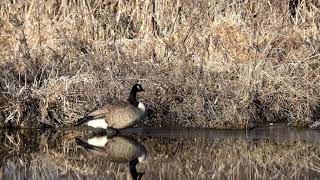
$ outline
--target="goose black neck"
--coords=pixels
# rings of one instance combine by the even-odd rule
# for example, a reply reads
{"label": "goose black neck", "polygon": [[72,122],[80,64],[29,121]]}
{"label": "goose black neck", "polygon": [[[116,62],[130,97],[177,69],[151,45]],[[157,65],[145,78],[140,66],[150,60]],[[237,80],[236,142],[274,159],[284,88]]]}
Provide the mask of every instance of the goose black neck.
{"label": "goose black neck", "polygon": [[129,162],[129,168],[131,175],[134,180],[140,180],[142,177],[144,173],[137,172],[136,166],[139,162],[137,158]]}
{"label": "goose black neck", "polygon": [[130,93],[129,98],[128,100],[130,104],[135,105],[133,106],[138,107],[139,102],[137,101],[136,94],[138,93],[132,90]]}

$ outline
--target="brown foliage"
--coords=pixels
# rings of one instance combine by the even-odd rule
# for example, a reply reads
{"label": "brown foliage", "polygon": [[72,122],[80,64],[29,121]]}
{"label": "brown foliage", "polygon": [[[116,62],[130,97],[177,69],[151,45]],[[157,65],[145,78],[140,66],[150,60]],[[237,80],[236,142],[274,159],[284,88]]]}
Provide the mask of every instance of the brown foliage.
{"label": "brown foliage", "polygon": [[93,1],[89,3],[85,1],[41,1],[36,0],[22,1],[6,1],[0,3],[0,90],[0,123],[23,127],[38,126],[42,123],[57,126],[70,125],[80,117],[106,103],[115,99],[125,99],[132,84],[140,81],[147,91],[140,98],[155,111],[151,118],[147,118],[145,126],[173,126],[232,128],[243,128],[252,122],[272,122],[285,121],[295,125],[307,126],[318,120],[319,92],[319,22],[319,9],[315,1],[301,4],[295,8],[298,15],[293,18],[288,11],[290,1],[223,1],[219,2],[199,1],[192,3],[188,1]]}

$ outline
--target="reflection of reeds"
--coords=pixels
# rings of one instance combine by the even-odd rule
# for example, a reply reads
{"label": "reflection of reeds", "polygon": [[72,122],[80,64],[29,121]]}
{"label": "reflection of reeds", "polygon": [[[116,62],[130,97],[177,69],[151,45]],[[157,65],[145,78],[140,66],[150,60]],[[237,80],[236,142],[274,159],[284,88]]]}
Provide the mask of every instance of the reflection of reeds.
{"label": "reflection of reeds", "polygon": [[[84,136],[83,132],[70,131],[58,132],[54,134],[41,134],[44,132],[33,133],[29,133],[33,130],[26,132],[22,132],[12,133],[12,135],[8,135],[8,133],[4,133],[3,138],[4,146],[0,151],[6,156],[2,157],[3,167],[6,171],[6,175],[12,178],[17,176],[26,177],[31,176],[37,179],[47,179],[67,177],[81,177],[90,175],[91,176],[103,178],[105,176],[119,176],[122,174],[127,174],[126,170],[127,166],[126,164],[120,164],[120,165],[106,161],[105,159],[93,158],[75,144],[75,137]],[[122,173],[118,172],[120,169]],[[34,139],[30,141],[33,137]]]}
{"label": "reflection of reeds", "polygon": [[[145,163],[140,163],[136,166],[139,172],[145,172],[144,179],[200,179],[221,178],[239,178],[248,179],[249,177],[256,178],[311,178],[320,175],[320,158],[319,160],[320,149],[317,144],[290,141],[286,142],[278,142],[267,140],[257,140],[247,141],[240,139],[211,140],[197,139],[143,138],[136,139],[145,146],[150,156]],[[108,160],[94,156],[75,144],[74,137],[85,136],[83,132],[66,131],[55,134],[47,134],[35,133],[31,135],[27,132],[23,132],[19,134],[2,133],[1,140],[5,144],[0,149],[2,173],[8,177],[28,177],[32,176],[38,179],[67,178],[89,178],[103,179],[107,178],[116,179],[126,179],[130,176],[127,163],[120,164],[112,162]]]}
{"label": "reflection of reeds", "polygon": [[[150,106],[156,110],[152,120],[147,120],[149,126],[169,126],[176,125],[198,127],[243,128],[250,122],[261,122],[288,121],[293,125],[308,126],[319,118],[319,31],[319,3],[315,0],[309,0],[294,7],[290,6],[290,15],[288,11],[290,1],[222,1],[216,2],[198,1],[198,3],[165,1],[153,4],[148,1],[95,1],[84,3],[86,1],[48,0],[39,2],[38,0],[14,1],[6,0],[0,4],[0,124],[27,127],[45,124],[56,126],[69,125],[88,112],[113,99],[125,99],[132,84],[140,80],[147,91],[141,97]],[[292,13],[293,9],[300,15],[293,18]]]}
{"label": "reflection of reeds", "polygon": [[[320,149],[317,145],[299,142],[276,142],[264,140],[248,141],[231,139],[227,140],[206,141],[200,140],[192,140],[184,139],[171,141],[167,139],[159,139],[147,139],[143,142],[152,158],[145,166],[141,166],[142,169],[156,169],[160,171],[161,178],[168,179],[168,177],[175,179],[207,179],[212,177],[219,178],[233,178],[249,179],[249,177],[256,178],[295,178],[302,178],[306,175],[312,177],[319,175],[320,162],[318,153]],[[158,171],[153,171],[145,174],[145,176],[150,178],[157,175]]]}

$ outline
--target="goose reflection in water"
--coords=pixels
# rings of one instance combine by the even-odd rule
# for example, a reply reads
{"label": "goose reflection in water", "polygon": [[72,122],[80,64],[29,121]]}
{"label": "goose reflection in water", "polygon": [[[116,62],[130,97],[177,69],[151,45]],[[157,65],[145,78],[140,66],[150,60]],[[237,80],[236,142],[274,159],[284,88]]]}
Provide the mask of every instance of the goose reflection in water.
{"label": "goose reflection in water", "polygon": [[131,175],[133,179],[140,179],[144,173],[137,172],[136,165],[141,162],[145,161],[147,154],[145,147],[136,140],[130,137],[120,136],[115,136],[111,137],[105,136],[96,136],[86,140],[82,140],[78,138],[76,139],[77,143],[90,152],[98,156],[104,157],[109,160],[115,162],[124,163],[129,162],[129,168]]}

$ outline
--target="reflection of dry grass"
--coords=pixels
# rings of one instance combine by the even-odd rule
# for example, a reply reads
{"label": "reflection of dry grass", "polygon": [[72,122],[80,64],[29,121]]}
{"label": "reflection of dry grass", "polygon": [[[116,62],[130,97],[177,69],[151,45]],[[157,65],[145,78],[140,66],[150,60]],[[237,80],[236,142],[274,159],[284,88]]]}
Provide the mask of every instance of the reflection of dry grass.
{"label": "reflection of dry grass", "polygon": [[[257,179],[274,178],[303,178],[307,172],[309,178],[314,177],[320,174],[319,167],[320,163],[318,154],[320,149],[317,145],[299,142],[286,142],[258,141],[248,142],[241,140],[229,140],[213,141],[191,140],[179,140],[171,141],[167,139],[160,140],[158,139],[148,139],[145,143],[151,157],[150,161],[146,165],[142,167],[150,169],[159,169],[161,177],[165,179],[169,177],[176,179],[194,179],[225,178],[229,179],[232,177],[238,179],[247,179],[250,177]],[[158,171],[151,171],[145,176],[155,177]]]}
{"label": "reflection of dry grass", "polygon": [[[259,140],[247,141],[240,139],[211,140],[197,139],[186,139],[152,138],[141,137],[137,140],[145,146],[149,154],[149,156],[146,162],[137,166],[138,171],[145,172],[143,179],[222,179],[229,178],[244,179],[253,178],[257,179],[274,178],[305,178],[309,179],[320,175],[320,163],[319,156],[320,150],[318,145],[304,142],[279,142],[264,140]],[[100,158],[90,156],[91,154],[76,145],[73,138],[84,133],[76,132],[61,132],[54,135],[46,135],[38,136],[26,133],[18,135],[6,136],[1,136],[5,143],[0,150],[2,157],[4,153],[8,155],[2,158],[2,170],[7,178],[11,179],[18,176],[27,178],[31,176],[37,179],[66,178],[92,178],[101,179],[105,178],[118,179],[128,179],[130,176],[128,170],[128,164],[119,164]],[[23,138],[25,135],[34,138],[33,143]],[[17,137],[15,140],[11,140],[12,136]],[[20,142],[18,146],[16,142]]]}
{"label": "reflection of dry grass", "polygon": [[[111,1],[96,1],[88,3],[84,1],[50,0],[38,2],[40,0],[14,1],[6,0],[0,3],[0,90],[0,124],[27,127],[45,124],[56,126],[70,125],[79,117],[113,99],[118,98],[125,99],[131,85],[140,80],[147,91],[142,95],[143,100],[157,111],[149,121],[150,126],[169,126],[176,125],[194,127],[243,128],[250,122],[287,121],[293,125],[308,126],[319,118],[319,25],[319,10],[318,1],[308,0],[297,7],[297,16],[293,19],[288,12],[288,1],[227,1],[213,2],[201,1],[194,3],[187,1]],[[151,2],[159,2],[155,7]]]}

